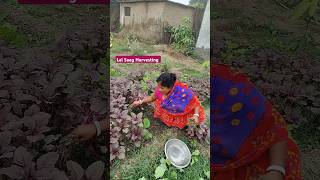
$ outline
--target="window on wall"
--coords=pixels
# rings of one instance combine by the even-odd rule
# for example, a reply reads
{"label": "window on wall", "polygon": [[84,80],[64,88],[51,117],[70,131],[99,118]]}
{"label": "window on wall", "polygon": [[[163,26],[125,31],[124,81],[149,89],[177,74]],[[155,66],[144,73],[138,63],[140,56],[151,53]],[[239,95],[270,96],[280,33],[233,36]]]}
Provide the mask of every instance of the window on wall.
{"label": "window on wall", "polygon": [[124,7],[125,12],[125,16],[130,16],[130,7]]}

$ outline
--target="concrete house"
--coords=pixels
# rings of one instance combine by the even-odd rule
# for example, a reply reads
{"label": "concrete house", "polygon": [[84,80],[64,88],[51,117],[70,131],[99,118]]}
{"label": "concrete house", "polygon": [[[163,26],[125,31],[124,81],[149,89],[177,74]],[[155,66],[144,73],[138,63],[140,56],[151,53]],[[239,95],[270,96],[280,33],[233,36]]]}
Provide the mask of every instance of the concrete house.
{"label": "concrete house", "polygon": [[196,50],[200,56],[204,58],[205,59],[209,59],[210,57],[210,0],[208,0],[207,3],[205,11],[203,17],[199,34],[196,45]]}
{"label": "concrete house", "polygon": [[151,39],[156,41],[162,38],[162,37],[158,35],[162,33],[163,27],[168,25],[173,26],[177,26],[183,23],[183,18],[186,17],[190,19],[192,24],[194,18],[195,8],[189,6],[174,2],[166,0],[119,0],[120,6],[120,25],[125,29],[129,29],[137,34],[142,36],[146,39]]}

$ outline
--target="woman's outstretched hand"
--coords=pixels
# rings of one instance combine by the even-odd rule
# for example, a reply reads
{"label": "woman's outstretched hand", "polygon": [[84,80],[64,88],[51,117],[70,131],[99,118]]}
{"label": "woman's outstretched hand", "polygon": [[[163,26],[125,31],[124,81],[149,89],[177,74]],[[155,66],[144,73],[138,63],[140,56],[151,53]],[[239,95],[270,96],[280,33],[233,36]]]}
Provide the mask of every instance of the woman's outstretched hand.
{"label": "woman's outstretched hand", "polygon": [[196,116],[194,115],[189,121],[189,125],[193,125],[196,124],[194,125],[199,125],[199,120],[198,116]]}
{"label": "woman's outstretched hand", "polygon": [[134,107],[136,107],[140,105],[140,101],[135,101],[129,106]]}
{"label": "woman's outstretched hand", "polygon": [[83,124],[85,125],[80,125],[76,128],[73,130],[71,134],[75,136],[81,140],[82,141],[88,140],[93,138],[94,136],[95,138],[96,132],[96,128],[94,124]]}

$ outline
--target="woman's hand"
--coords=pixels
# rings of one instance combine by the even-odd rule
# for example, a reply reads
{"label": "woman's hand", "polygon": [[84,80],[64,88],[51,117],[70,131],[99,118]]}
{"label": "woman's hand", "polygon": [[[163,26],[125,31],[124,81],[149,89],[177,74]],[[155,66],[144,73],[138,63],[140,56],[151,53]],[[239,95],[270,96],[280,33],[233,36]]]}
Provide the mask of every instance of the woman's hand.
{"label": "woman's hand", "polygon": [[268,172],[265,174],[259,177],[258,180],[283,180],[283,177],[281,173],[276,171],[271,171],[269,172]]}
{"label": "woman's hand", "polygon": [[139,101],[135,101],[129,106],[134,107],[136,107],[142,104],[139,103],[141,102]]}
{"label": "woman's hand", "polygon": [[198,125],[199,123],[199,117],[195,115],[193,117],[194,122]]}
{"label": "woman's hand", "polygon": [[71,134],[77,137],[82,141],[91,139],[95,136],[97,132],[96,133],[96,128],[94,124],[83,124],[85,125],[80,125],[76,128],[73,130]]}
{"label": "woman's hand", "polygon": [[[195,115],[189,120],[189,124],[194,124],[198,125],[199,123],[199,117]],[[191,121],[191,122],[190,123],[190,121]]]}

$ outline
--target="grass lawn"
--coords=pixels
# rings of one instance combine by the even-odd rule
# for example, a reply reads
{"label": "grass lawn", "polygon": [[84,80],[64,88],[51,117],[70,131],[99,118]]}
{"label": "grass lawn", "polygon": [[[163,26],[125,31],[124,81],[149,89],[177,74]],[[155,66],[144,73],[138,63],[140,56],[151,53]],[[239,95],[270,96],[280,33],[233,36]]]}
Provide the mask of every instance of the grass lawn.
{"label": "grass lawn", "polygon": [[[140,149],[135,150],[129,153],[127,158],[123,161],[115,161],[111,169],[111,175],[112,179],[137,179],[145,177],[147,179],[155,179],[155,170],[160,164],[160,159],[165,157],[163,149],[164,149],[164,144],[168,139],[173,138],[177,138],[183,140],[190,148],[191,152],[199,148],[202,153],[201,154],[198,161],[191,166],[189,166],[181,172],[175,168],[171,165],[171,171],[176,171],[177,175],[177,179],[194,179],[205,178],[205,171],[209,171],[209,166],[208,149],[204,149],[200,143],[196,142],[192,143],[192,142],[188,140],[182,132],[176,133],[173,128],[162,127],[161,131],[153,132],[154,135],[152,140],[150,142],[146,142],[146,145]],[[164,177],[170,177],[171,172],[167,171]],[[154,124],[156,122],[151,122]]]}

